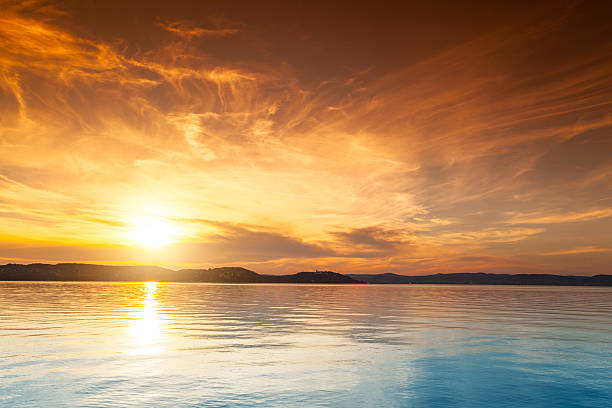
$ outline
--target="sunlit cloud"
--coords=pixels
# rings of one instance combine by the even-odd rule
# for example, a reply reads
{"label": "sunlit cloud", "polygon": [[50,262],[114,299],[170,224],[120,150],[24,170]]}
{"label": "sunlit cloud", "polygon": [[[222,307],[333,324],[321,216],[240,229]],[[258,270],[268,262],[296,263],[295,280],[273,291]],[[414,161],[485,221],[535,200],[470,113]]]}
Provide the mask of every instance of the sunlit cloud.
{"label": "sunlit cloud", "polygon": [[[21,261],[147,262],[175,266],[246,265],[260,272],[281,273],[320,266],[341,271],[390,271],[412,273],[457,270],[562,270],[550,254],[563,255],[570,248],[594,249],[610,247],[601,229],[612,225],[610,154],[612,45],[605,39],[561,50],[555,39],[573,35],[571,20],[577,12],[526,13],[444,44],[433,43],[413,58],[398,58],[410,46],[403,44],[392,59],[368,60],[357,56],[377,51],[366,47],[354,56],[338,38],[320,39],[316,25],[308,29],[281,19],[273,25],[252,21],[229,9],[216,21],[175,14],[171,10],[144,22],[148,40],[127,29],[110,35],[80,25],[75,12],[48,3],[5,2],[0,21],[0,258]],[[130,238],[136,221],[156,205],[165,208],[155,216],[182,231],[155,251],[145,251]],[[589,236],[591,241],[566,245],[575,236]],[[583,251],[607,257],[606,251]]]}

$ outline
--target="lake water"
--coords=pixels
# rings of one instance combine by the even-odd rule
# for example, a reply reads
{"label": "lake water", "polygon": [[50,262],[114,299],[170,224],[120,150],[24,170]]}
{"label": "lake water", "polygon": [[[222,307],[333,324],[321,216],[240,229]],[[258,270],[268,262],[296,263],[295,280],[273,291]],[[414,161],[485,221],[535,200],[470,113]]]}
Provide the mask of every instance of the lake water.
{"label": "lake water", "polygon": [[197,407],[249,406],[254,407],[612,407],[612,288],[394,285],[253,285],[0,282],[0,406],[15,407]]}

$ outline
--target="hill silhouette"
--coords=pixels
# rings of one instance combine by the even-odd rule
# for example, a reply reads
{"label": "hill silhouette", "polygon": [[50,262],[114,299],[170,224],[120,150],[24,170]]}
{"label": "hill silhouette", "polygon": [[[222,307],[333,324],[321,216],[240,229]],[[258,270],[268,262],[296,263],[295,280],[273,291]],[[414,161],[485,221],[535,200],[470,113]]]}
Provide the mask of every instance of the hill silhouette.
{"label": "hill silhouette", "polygon": [[372,284],[464,284],[487,285],[551,285],[574,286],[612,286],[612,275],[580,276],[567,276],[547,274],[513,274],[463,273],[439,274],[420,276],[409,276],[390,273],[378,274],[344,274],[328,271],[302,272],[286,275],[265,275],[240,267],[224,267],[205,269],[182,269],[177,271],[155,266],[118,266],[72,263],[48,264],[35,263],[26,265],[18,264],[0,265],[0,281],[112,281],[135,282],[149,281],[168,282],[248,283],[345,284],[367,283]]}
{"label": "hill silhouette", "polygon": [[439,274],[419,276],[409,276],[390,273],[378,274],[348,274],[348,276],[365,283],[390,284],[469,284],[502,285],[549,285],[572,286],[612,286],[612,275],[578,276],[570,276],[547,274],[495,274],[478,272],[480,273],[461,273]]}
{"label": "hill silhouette", "polygon": [[37,263],[28,265],[14,264],[0,265],[0,280],[7,281],[120,281],[133,282],[137,281],[184,282],[239,283],[362,283],[352,278],[338,273],[328,271],[322,272],[301,272],[289,275],[263,275],[241,267],[225,267],[206,269],[183,269],[176,271],[154,266],[114,266],[72,263],[50,264]]}

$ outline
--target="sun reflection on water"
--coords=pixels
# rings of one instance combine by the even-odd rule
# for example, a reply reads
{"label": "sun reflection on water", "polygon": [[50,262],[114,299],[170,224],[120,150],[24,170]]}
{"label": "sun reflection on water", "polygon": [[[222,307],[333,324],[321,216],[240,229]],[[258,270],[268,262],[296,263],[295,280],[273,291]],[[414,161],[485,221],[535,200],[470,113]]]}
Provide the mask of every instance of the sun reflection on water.
{"label": "sun reflection on water", "polygon": [[140,354],[152,354],[164,351],[165,347],[161,345],[162,331],[162,327],[161,318],[158,311],[159,302],[156,297],[157,291],[157,282],[144,282],[143,295],[141,301],[142,306],[136,313],[134,324],[131,328],[132,336],[133,353]]}

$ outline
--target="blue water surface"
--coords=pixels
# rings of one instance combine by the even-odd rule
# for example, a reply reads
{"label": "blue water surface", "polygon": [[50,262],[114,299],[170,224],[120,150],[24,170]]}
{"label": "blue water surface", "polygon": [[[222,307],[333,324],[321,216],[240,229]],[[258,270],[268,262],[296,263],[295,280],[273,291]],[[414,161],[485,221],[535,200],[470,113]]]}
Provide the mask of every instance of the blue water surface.
{"label": "blue water surface", "polygon": [[612,407],[612,288],[412,285],[221,285],[208,284],[0,282],[0,406],[17,407],[503,407]]}

